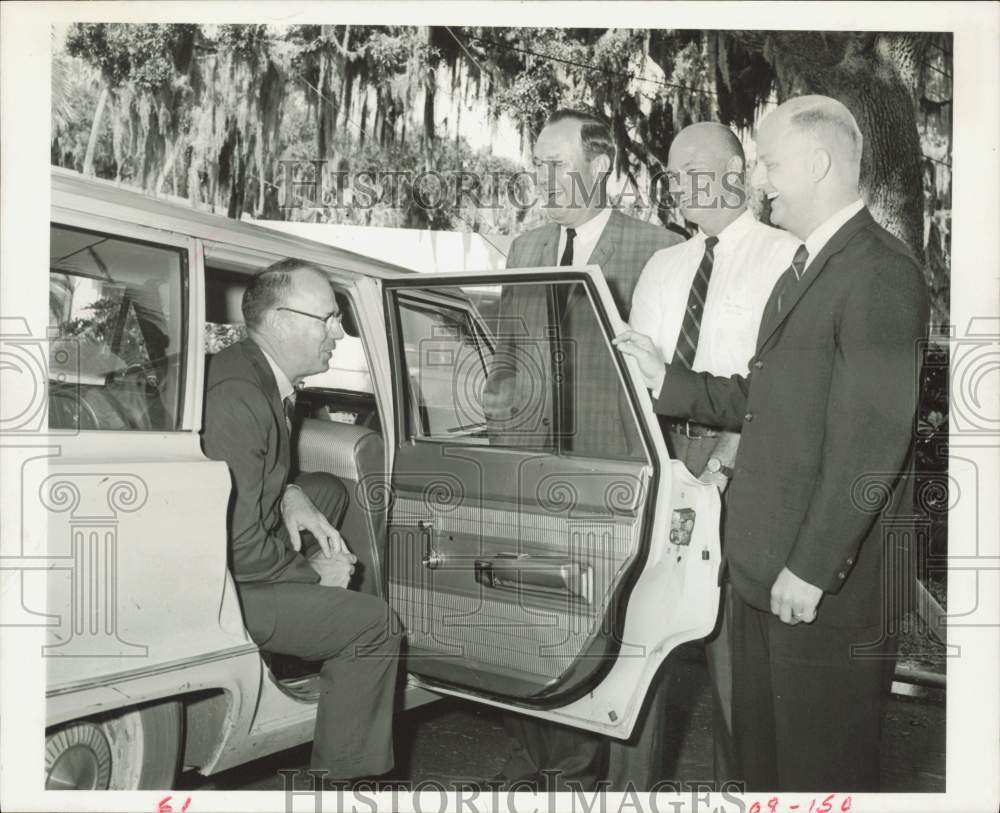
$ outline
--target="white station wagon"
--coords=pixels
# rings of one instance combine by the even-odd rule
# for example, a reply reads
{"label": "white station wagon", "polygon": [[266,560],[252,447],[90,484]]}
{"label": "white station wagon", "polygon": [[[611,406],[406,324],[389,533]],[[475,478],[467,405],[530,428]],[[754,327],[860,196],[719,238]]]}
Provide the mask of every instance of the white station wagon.
{"label": "white station wagon", "polygon": [[[400,710],[449,694],[625,739],[632,734],[654,674],[674,646],[710,633],[719,601],[719,495],[669,459],[642,378],[609,344],[622,327],[604,280],[596,267],[421,275],[332,247],[154,199],[53,169],[50,256],[49,426],[62,452],[24,473],[48,510],[48,553],[73,563],[48,577],[49,612],[59,619],[47,646],[47,788],[169,788],[180,768],[208,775],[310,740],[314,728],[318,665],[262,654],[246,633],[227,564],[226,521],[231,479],[225,465],[205,458],[200,444],[205,356],[240,334],[240,298],[250,275],[283,257],[297,257],[325,268],[340,300],[347,337],[337,345],[330,372],[311,378],[298,401],[298,465],[340,476],[353,497],[341,530],[361,565],[352,588],[383,596],[406,625],[408,678]],[[510,286],[573,290],[590,304],[577,326],[618,390],[619,412],[609,432],[582,434],[566,430],[589,405],[584,388],[561,387],[544,362],[535,384],[553,389],[558,407],[535,417],[546,429],[534,443],[500,436],[487,417],[482,392],[498,347],[499,296]],[[574,343],[547,331],[524,339],[543,362]]]}

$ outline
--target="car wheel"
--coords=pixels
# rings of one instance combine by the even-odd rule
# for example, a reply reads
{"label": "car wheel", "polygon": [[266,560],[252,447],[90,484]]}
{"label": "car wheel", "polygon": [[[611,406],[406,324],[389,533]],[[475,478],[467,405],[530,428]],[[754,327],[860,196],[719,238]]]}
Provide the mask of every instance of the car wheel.
{"label": "car wheel", "polygon": [[46,790],[92,790],[164,789],[172,787],[180,761],[182,706],[178,700],[124,711],[113,715],[71,722],[49,731],[46,740]]}

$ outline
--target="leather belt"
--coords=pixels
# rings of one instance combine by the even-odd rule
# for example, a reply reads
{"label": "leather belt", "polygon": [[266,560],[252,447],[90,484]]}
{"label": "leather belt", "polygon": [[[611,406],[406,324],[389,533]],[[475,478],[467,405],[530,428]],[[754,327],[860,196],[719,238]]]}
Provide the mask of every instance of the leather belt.
{"label": "leather belt", "polygon": [[689,438],[705,438],[718,437],[722,430],[695,422],[689,421],[682,421],[668,420],[666,423],[669,431],[683,435]]}

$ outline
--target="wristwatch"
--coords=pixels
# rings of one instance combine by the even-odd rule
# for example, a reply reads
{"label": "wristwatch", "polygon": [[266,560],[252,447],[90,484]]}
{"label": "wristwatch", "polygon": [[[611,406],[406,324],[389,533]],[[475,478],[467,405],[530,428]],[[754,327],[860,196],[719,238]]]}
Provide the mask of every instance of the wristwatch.
{"label": "wristwatch", "polygon": [[734,474],[734,470],[731,468],[722,464],[721,460],[716,457],[712,457],[707,462],[706,467],[709,472],[714,473],[720,473],[728,479],[732,478]]}

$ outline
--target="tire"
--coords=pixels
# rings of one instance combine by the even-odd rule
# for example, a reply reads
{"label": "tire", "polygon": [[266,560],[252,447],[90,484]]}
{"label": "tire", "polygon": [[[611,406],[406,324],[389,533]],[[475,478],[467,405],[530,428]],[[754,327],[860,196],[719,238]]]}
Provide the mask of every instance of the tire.
{"label": "tire", "polygon": [[173,785],[179,765],[182,739],[182,704],[178,701],[170,701],[129,709],[115,714],[71,722],[49,730],[46,739],[46,789],[106,790],[169,789]]}

